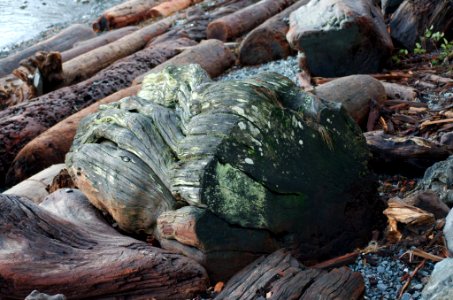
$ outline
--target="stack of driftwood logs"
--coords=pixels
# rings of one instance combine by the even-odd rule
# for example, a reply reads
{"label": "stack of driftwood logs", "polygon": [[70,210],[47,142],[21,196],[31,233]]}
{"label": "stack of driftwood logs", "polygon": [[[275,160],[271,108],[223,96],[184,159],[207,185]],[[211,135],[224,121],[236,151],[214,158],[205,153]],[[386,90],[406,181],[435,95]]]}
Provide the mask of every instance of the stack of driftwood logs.
{"label": "stack of driftwood logs", "polygon": [[[0,189],[15,186],[0,197],[0,299],[22,299],[35,289],[51,294],[61,293],[70,298],[94,298],[125,297],[167,299],[185,299],[204,293],[211,283],[230,280],[218,299],[304,299],[323,298],[360,299],[365,289],[361,275],[331,262],[318,268],[307,268],[298,261],[315,263],[365,244],[382,211],[376,192],[376,184],[366,165],[418,173],[452,154],[452,137],[445,133],[452,129],[451,104],[434,111],[425,103],[415,101],[417,90],[401,84],[414,83],[424,91],[442,93],[453,86],[453,80],[426,69],[380,73],[397,43],[410,49],[429,26],[452,37],[453,6],[449,1],[402,0],[395,13],[394,2],[362,0],[129,0],[104,12],[90,27],[75,24],[53,37],[0,61]],[[282,75],[264,74],[247,80],[223,83],[211,81],[233,66],[256,65],[299,53],[301,89]],[[374,73],[368,76],[339,77],[358,73]],[[370,162],[367,144],[374,155]],[[148,242],[138,240],[145,235]]]}

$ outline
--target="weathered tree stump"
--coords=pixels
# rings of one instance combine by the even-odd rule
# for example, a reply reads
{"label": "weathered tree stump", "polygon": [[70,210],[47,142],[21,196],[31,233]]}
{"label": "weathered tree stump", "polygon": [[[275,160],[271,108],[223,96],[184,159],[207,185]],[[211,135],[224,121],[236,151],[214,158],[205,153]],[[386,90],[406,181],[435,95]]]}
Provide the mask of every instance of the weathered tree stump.
{"label": "weathered tree stump", "polygon": [[39,206],[24,198],[13,196],[0,195],[0,277],[0,298],[5,299],[23,299],[35,289],[51,294],[61,293],[71,299],[130,297],[166,299],[187,299],[206,289],[208,282],[206,271],[191,259],[155,248],[143,242],[121,235],[112,228],[89,203],[87,199],[77,190],[63,189],[52,194]]}
{"label": "weathered tree stump", "polygon": [[37,98],[33,102],[16,105],[0,112],[0,186],[4,186],[6,173],[16,155],[27,143],[47,129],[65,118],[90,104],[130,85],[135,78],[163,62],[169,58],[179,53],[179,47],[194,45],[194,42],[186,39],[179,39],[157,45],[143,50],[116,62],[89,79],[78,84],[60,89]]}
{"label": "weathered tree stump", "polygon": [[[156,222],[163,212],[189,205],[207,209],[230,225],[259,232],[266,231],[282,246],[291,246],[298,257],[311,258],[340,254],[359,244],[362,238],[367,238],[373,221],[376,202],[374,197],[375,185],[369,181],[366,165],[369,153],[360,130],[339,104],[323,101],[301,90],[286,77],[272,73],[266,73],[243,81],[211,82],[207,73],[195,64],[181,67],[170,66],[160,72],[148,75],[143,82],[138,97],[130,97],[104,107],[81,123],[66,161],[68,169],[76,184],[97,207],[110,213],[125,231],[156,233]],[[248,252],[245,246],[237,255]]]}
{"label": "weathered tree stump", "polygon": [[261,295],[262,299],[283,300],[336,299],[361,299],[365,289],[364,281],[360,273],[352,271],[345,267],[339,269],[335,269],[329,272],[318,269],[313,269],[307,268],[302,265],[287,252],[283,250],[279,250],[266,257],[262,257],[245,268],[229,280],[225,288],[215,299],[224,300],[249,300],[258,299]]}
{"label": "weathered tree stump", "polygon": [[290,46],[286,38],[286,35],[289,29],[288,18],[291,13],[300,7],[308,3],[310,0],[301,0],[288,7],[283,11],[269,19],[248,33],[240,45],[239,52],[239,61],[241,65],[255,65],[265,63],[274,60],[285,58],[295,52]]}

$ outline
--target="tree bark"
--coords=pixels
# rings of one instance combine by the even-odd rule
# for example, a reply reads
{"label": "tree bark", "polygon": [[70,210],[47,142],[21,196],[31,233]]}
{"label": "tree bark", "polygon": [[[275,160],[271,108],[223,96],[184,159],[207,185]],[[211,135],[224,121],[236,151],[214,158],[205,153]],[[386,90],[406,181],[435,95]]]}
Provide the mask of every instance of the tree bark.
{"label": "tree bark", "polygon": [[286,34],[289,29],[288,18],[291,13],[300,7],[306,4],[310,0],[301,0],[288,7],[283,11],[269,19],[248,33],[241,43],[239,50],[239,61],[241,65],[255,65],[265,63],[274,60],[285,58],[295,52],[290,46],[288,41],[286,39]]}
{"label": "tree bark", "polygon": [[179,52],[178,48],[196,44],[192,41],[187,39],[180,39],[161,44],[143,50],[116,62],[112,65],[91,78],[78,84],[60,89],[37,98],[32,102],[24,103],[11,107],[0,112],[0,186],[4,185],[6,172],[17,154],[27,143],[40,134],[63,119],[94,102],[130,85],[133,79],[165,61]]}
{"label": "tree bark", "polygon": [[92,26],[95,31],[105,31],[130,25],[136,24],[145,20],[151,17],[150,13],[150,9],[164,0],[130,0],[124,2],[109,9],[103,12],[103,14],[94,22]]}
{"label": "tree bark", "polygon": [[208,25],[207,32],[207,37],[210,39],[218,39],[222,41],[230,40],[237,37],[246,32],[254,28],[271,17],[284,9],[288,6],[295,2],[295,0],[264,0],[231,14],[213,21]]}
{"label": "tree bark", "polygon": [[113,42],[123,37],[132,33],[133,32],[138,30],[138,27],[134,26],[128,26],[120,29],[111,31],[97,37],[84,41],[76,43],[73,48],[65,51],[61,53],[62,61],[65,62],[92,50]]}
{"label": "tree bark", "polygon": [[116,41],[88,52],[64,63],[63,66],[65,85],[70,85],[86,79],[90,77],[99,71],[110,65],[117,60],[132,54],[143,48],[151,39],[167,31],[172,25],[175,20],[175,17],[169,17],[147,26]]}
{"label": "tree bark", "polygon": [[228,281],[224,289],[216,298],[220,300],[251,300],[259,298],[277,300],[339,299],[361,299],[365,289],[364,281],[360,273],[352,271],[345,267],[339,269],[335,269],[329,272],[318,269],[305,268],[285,250],[279,250],[266,257],[262,257],[245,268]]}
{"label": "tree bark", "polygon": [[178,55],[154,68],[149,72],[140,76],[134,80],[134,84],[140,84],[145,76],[149,74],[158,72],[170,65],[178,65],[178,66],[190,64],[198,64],[213,78],[219,76],[227,69],[233,65],[235,58],[231,51],[221,42],[217,40],[206,40],[197,45],[189,48]]}
{"label": "tree bark", "polygon": [[143,242],[121,235],[112,228],[89,203],[79,190],[63,189],[52,194],[39,206],[24,198],[17,196],[0,195],[0,264],[0,298],[5,299],[24,299],[32,290],[36,289],[51,294],[60,293],[71,299],[95,299],[121,297],[140,299],[187,299],[207,289],[208,278],[205,270],[191,259],[155,248]]}
{"label": "tree bark", "polygon": [[15,184],[52,165],[64,162],[64,157],[69,150],[76,132],[78,126],[81,120],[88,115],[97,111],[100,105],[118,101],[125,97],[129,96],[136,95],[140,88],[140,85],[135,85],[117,92],[73,114],[67,118],[56,124],[29,142],[17,155],[7,173],[5,181],[9,184]]}

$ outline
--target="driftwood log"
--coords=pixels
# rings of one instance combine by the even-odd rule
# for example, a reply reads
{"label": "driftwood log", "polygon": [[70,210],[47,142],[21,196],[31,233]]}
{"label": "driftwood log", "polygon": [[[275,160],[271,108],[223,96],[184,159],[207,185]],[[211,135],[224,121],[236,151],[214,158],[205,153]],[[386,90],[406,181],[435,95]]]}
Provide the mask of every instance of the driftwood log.
{"label": "driftwood log", "polygon": [[58,34],[51,38],[36,44],[17,53],[0,60],[0,77],[6,76],[19,66],[20,61],[29,57],[40,51],[63,51],[71,48],[76,42],[85,40],[93,37],[96,35],[87,25],[75,24],[62,31]]}
{"label": "driftwood log", "polygon": [[54,178],[61,170],[65,168],[64,164],[61,163],[59,164],[52,165],[47,168],[20,182],[11,188],[3,192],[3,194],[11,195],[15,195],[27,198],[37,204],[41,203],[44,199],[49,193],[47,190],[47,186],[51,184]]}
{"label": "driftwood log", "polygon": [[[270,233],[281,246],[291,246],[299,257],[311,258],[334,255],[359,244],[362,238],[367,238],[376,212],[375,186],[369,179],[366,166],[369,154],[361,131],[340,105],[321,100],[301,90],[286,77],[273,73],[265,73],[243,81],[212,82],[206,72],[197,65],[170,66],[160,72],[149,74],[142,83],[142,89],[137,95],[106,106],[81,122],[72,147],[66,158],[68,170],[77,185],[95,206],[110,213],[122,229],[131,232],[156,232],[156,223],[161,213],[189,205],[207,209],[230,225],[250,230],[250,234]],[[247,249],[234,253],[241,257]],[[223,233],[211,232],[215,236]]]}
{"label": "driftwood log", "polygon": [[186,39],[179,39],[160,44],[140,51],[116,62],[89,79],[78,84],[60,89],[37,98],[33,102],[16,105],[0,112],[0,186],[4,185],[6,172],[17,154],[26,144],[41,133],[65,118],[90,104],[130,85],[133,79],[165,61],[178,53],[180,47],[195,45],[193,41]]}
{"label": "driftwood log", "polygon": [[167,252],[140,241],[121,235],[106,223],[78,190],[62,189],[48,196],[39,206],[22,197],[14,196],[0,195],[0,276],[2,280],[0,286],[0,298],[5,299],[23,299],[35,289],[51,294],[61,293],[71,299],[99,299],[119,297],[123,298],[134,297],[138,299],[185,299],[190,298],[206,289],[208,282],[206,271],[194,261],[183,256]]}
{"label": "driftwood log", "polygon": [[290,46],[286,38],[286,35],[289,29],[288,18],[291,13],[300,7],[306,4],[310,0],[300,0],[287,8],[283,11],[269,19],[248,33],[240,45],[239,52],[239,61],[241,65],[255,65],[265,63],[274,60],[285,58],[295,52]]}
{"label": "driftwood log", "polygon": [[263,0],[255,4],[247,7],[236,12],[215,20],[210,23],[207,29],[207,37],[210,39],[218,39],[224,41],[232,39],[254,28],[274,15],[278,13],[296,1],[294,0]]}
{"label": "driftwood log", "polygon": [[166,17],[174,13],[184,9],[192,5],[204,1],[202,0],[168,0],[153,7],[150,11],[150,15],[153,17]]}
{"label": "driftwood log", "polygon": [[435,163],[447,158],[452,154],[452,150],[445,145],[437,144],[439,143],[420,137],[397,137],[386,134],[382,131],[374,131],[364,133],[368,145],[373,156],[371,163],[371,167],[377,170],[391,172],[395,171],[402,174],[423,175],[424,171]]}
{"label": "driftwood log", "polygon": [[432,32],[443,32],[449,41],[453,36],[453,2],[446,0],[434,1],[414,0],[412,1],[404,1],[393,15],[390,24],[390,30],[392,38],[396,41],[397,44],[411,50],[415,48],[415,44],[420,38],[424,36],[425,30],[433,26]]}
{"label": "driftwood log", "polygon": [[283,250],[279,250],[266,257],[262,257],[251,264],[241,271],[228,281],[224,289],[215,299],[224,300],[246,300],[261,299],[282,300],[297,299],[301,300],[322,299],[362,299],[365,289],[364,281],[360,273],[352,271],[345,267],[338,269],[334,269],[329,272],[318,269],[313,269],[307,268],[302,265],[287,252]]}
{"label": "driftwood log", "polygon": [[88,115],[97,111],[100,105],[118,101],[123,98],[129,96],[136,95],[140,88],[140,85],[136,85],[117,92],[77,112],[51,127],[25,145],[17,155],[8,171],[6,176],[8,184],[15,184],[20,182],[46,168],[54,164],[63,163],[65,155],[69,150],[76,132],[78,126],[81,120]]}
{"label": "driftwood log", "polygon": [[79,42],[75,44],[73,48],[65,51],[61,53],[62,61],[65,62],[70,60],[80,55],[88,52],[92,50],[113,42],[139,29],[135,26],[128,26],[120,29],[111,31],[91,39],[84,41]]}
{"label": "driftwood log", "polygon": [[134,80],[134,84],[140,84],[145,76],[151,73],[159,72],[168,66],[173,65],[182,66],[180,65],[198,64],[209,74],[211,78],[215,78],[223,73],[234,64],[235,58],[231,51],[220,41],[212,39],[212,40],[203,41],[198,45],[190,47],[167,61],[157,66],[147,73],[140,76]]}
{"label": "driftwood log", "polygon": [[130,25],[137,24],[151,17],[150,13],[150,9],[164,0],[130,0],[124,2],[109,9],[103,12],[103,14],[94,22],[92,26],[95,31],[105,31]]}
{"label": "driftwood log", "polygon": [[175,17],[169,17],[147,26],[111,43],[88,52],[64,63],[63,66],[65,85],[69,85],[87,79],[99,71],[110,65],[117,60],[130,55],[145,47],[146,44],[153,38],[167,31],[172,25],[175,20]]}

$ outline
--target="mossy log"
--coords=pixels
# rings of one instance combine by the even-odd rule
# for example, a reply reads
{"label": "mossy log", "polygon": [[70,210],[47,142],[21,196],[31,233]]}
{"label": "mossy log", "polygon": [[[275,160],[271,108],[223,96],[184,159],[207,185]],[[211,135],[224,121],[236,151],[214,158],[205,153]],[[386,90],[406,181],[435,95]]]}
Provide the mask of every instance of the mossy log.
{"label": "mossy log", "polygon": [[272,17],[248,33],[241,43],[239,49],[239,61],[241,65],[255,65],[265,63],[274,60],[285,58],[295,52],[290,46],[286,38],[286,35],[289,29],[288,17],[291,13],[300,7],[306,4],[310,0],[300,0],[295,3],[276,15]]}
{"label": "mossy log", "polygon": [[6,176],[6,181],[9,185],[18,183],[46,168],[54,164],[63,163],[66,154],[69,150],[76,132],[78,125],[83,118],[92,113],[96,112],[100,105],[118,101],[123,98],[129,96],[136,95],[140,88],[140,85],[135,85],[119,91],[77,112],[46,130],[23,147],[16,156],[9,169]]}
{"label": "mossy log", "polygon": [[116,62],[89,79],[78,84],[60,89],[37,98],[32,102],[20,104],[0,111],[0,186],[4,186],[6,172],[9,168],[14,158],[24,145],[40,134],[63,119],[98,100],[130,85],[135,78],[179,53],[179,48],[194,45],[193,41],[186,39],[179,39],[164,43],[142,50]]}
{"label": "mossy log", "polygon": [[279,300],[297,299],[301,300],[322,299],[362,299],[365,289],[364,281],[360,273],[356,272],[352,272],[349,268],[344,267],[339,269],[334,269],[329,272],[318,269],[310,269],[302,265],[285,250],[279,250],[266,257],[262,257],[245,268],[228,281],[224,289],[216,298],[220,300],[250,300],[262,298],[264,299]]}
{"label": "mossy log", "polygon": [[[97,207],[110,213],[121,228],[129,232],[155,232],[155,225],[162,212],[189,205],[207,209],[230,225],[255,230],[263,230],[278,238],[279,246],[293,246],[299,257],[310,258],[339,254],[359,244],[362,238],[368,238],[376,207],[375,186],[368,179],[366,166],[369,153],[360,130],[339,104],[323,101],[301,90],[286,77],[273,73],[266,73],[241,81],[212,82],[206,72],[197,65],[179,67],[173,66],[147,76],[137,97],[129,97],[117,103],[103,106],[102,110],[82,121],[66,160],[69,172],[77,185]],[[214,236],[219,233],[212,227]]]}
{"label": "mossy log", "polygon": [[114,29],[123,27],[129,25],[137,24],[151,17],[150,13],[150,9],[164,0],[129,0],[115,6],[103,12],[101,16],[94,22],[92,26],[95,31],[106,31]]}
{"label": "mossy log", "polygon": [[17,53],[0,60],[0,77],[6,76],[19,66],[20,61],[29,57],[40,51],[63,51],[69,49],[77,42],[89,39],[95,36],[95,34],[88,25],[75,24],[62,31],[56,35],[46,40],[36,44]]}
{"label": "mossy log", "polygon": [[255,4],[247,7],[236,12],[215,20],[208,25],[207,32],[207,37],[210,39],[218,39],[222,41],[226,41],[235,38],[248,31],[254,28],[274,15],[278,13],[296,1],[294,0],[262,0]]}
{"label": "mossy log", "polygon": [[148,244],[120,234],[104,221],[99,213],[78,190],[62,189],[47,197],[39,206],[22,197],[10,195],[0,195],[0,273],[0,299],[23,299],[35,289],[51,294],[61,293],[70,299],[103,299],[107,298],[162,299],[185,299],[190,298],[206,289],[208,282],[206,271],[201,266],[191,259],[153,247]]}

